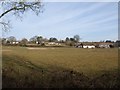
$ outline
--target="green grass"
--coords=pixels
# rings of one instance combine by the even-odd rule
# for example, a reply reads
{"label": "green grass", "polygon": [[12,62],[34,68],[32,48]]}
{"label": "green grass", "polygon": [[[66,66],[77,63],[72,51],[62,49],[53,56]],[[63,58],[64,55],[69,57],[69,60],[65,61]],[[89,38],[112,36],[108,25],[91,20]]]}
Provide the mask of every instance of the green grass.
{"label": "green grass", "polygon": [[[54,87],[58,87],[62,88],[67,87],[109,87],[107,88],[113,87],[117,87],[118,85],[117,80],[118,76],[117,72],[118,64],[118,50],[117,48],[107,49],[90,49],[70,48],[53,48],[55,49],[48,48],[44,50],[29,50],[25,47],[11,47],[5,46],[4,45],[2,55],[3,53],[3,87],[37,87],[41,88],[43,87],[47,88]],[[7,51],[7,50],[11,50],[12,51]]]}

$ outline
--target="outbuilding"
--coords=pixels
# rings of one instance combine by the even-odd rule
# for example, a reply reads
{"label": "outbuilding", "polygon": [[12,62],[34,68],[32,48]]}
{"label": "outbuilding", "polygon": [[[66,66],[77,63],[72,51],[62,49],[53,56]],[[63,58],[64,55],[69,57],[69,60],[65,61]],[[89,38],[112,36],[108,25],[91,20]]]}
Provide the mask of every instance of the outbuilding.
{"label": "outbuilding", "polygon": [[99,48],[110,48],[114,46],[113,43],[100,43],[99,46]]}

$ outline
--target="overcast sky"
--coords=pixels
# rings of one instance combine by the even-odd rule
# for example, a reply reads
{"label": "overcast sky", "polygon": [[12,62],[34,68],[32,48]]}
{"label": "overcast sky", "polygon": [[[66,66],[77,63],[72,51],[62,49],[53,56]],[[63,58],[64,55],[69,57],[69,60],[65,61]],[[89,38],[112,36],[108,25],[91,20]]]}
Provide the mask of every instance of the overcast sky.
{"label": "overcast sky", "polygon": [[13,28],[8,32],[5,34],[4,33],[4,37],[14,36],[18,39],[26,38],[28,39],[36,35],[40,35],[47,38],[54,37],[58,38],[59,39],[64,39],[67,37],[72,37],[77,34],[82,38],[82,41],[97,41],[110,39],[111,40],[117,40],[118,38],[118,3],[116,2],[95,2],[55,2],[49,2],[44,3],[44,12],[37,16],[32,12],[28,12],[28,13],[24,15],[23,20],[21,21],[13,16],[10,16],[9,19],[11,19],[12,22],[11,23]]}

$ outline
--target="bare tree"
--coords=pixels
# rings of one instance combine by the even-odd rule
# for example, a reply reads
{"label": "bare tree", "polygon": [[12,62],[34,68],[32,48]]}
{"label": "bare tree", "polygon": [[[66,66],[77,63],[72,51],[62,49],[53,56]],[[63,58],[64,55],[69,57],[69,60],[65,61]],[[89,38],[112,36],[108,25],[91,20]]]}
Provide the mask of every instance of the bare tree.
{"label": "bare tree", "polygon": [[35,36],[29,39],[31,40],[28,40],[32,43],[36,43],[37,41],[37,37],[39,36]]}
{"label": "bare tree", "polygon": [[7,42],[8,40],[11,44],[12,43],[16,41],[16,38],[13,36],[8,37],[8,38]]}
{"label": "bare tree", "polygon": [[76,43],[77,41],[77,44],[80,40],[80,36],[78,35],[74,35],[74,39]]}
{"label": "bare tree", "polygon": [[10,21],[9,20],[5,21],[4,18],[4,17],[10,13],[15,16],[18,17],[22,17],[22,15],[26,12],[31,10],[32,11],[37,15],[44,10],[42,10],[43,5],[41,1],[39,0],[34,0],[34,2],[26,2],[29,0],[19,0],[16,2],[9,2],[1,1],[0,4],[0,24],[2,24],[2,29],[5,30],[9,29],[10,27]]}
{"label": "bare tree", "polygon": [[29,41],[25,38],[23,38],[20,43],[23,45],[26,45],[28,42]]}
{"label": "bare tree", "polygon": [[37,39],[38,44],[41,44],[43,40],[43,37],[42,36],[38,36]]}

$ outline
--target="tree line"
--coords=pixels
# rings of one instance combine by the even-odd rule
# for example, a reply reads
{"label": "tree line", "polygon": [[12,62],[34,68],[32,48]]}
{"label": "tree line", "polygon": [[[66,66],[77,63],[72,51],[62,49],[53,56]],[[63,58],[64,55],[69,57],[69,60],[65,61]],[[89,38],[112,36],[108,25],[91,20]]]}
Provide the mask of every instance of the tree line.
{"label": "tree line", "polygon": [[29,40],[26,38],[20,39],[22,40],[17,40],[16,37],[12,36],[11,36],[7,38],[1,38],[1,40],[0,41],[1,41],[3,45],[8,44],[15,44],[15,42],[19,42],[19,44],[24,45],[29,44],[27,43],[31,44],[35,44],[42,45],[46,42],[50,42],[61,43],[65,43],[67,45],[73,46],[74,44],[79,42],[80,40],[80,36],[78,35],[74,35],[74,36],[69,38],[69,36],[68,38],[67,36],[65,40],[59,40],[55,37],[52,37],[48,39],[43,37],[44,36],[34,36],[29,39]]}
{"label": "tree line", "polygon": [[[22,40],[17,40],[16,37],[12,36],[11,36],[7,38],[0,38],[0,43],[1,41],[2,45],[20,45],[24,46],[30,44],[35,44],[41,46],[45,46],[45,43],[49,43],[52,42],[57,43],[61,43],[68,46],[73,46],[78,45],[78,43],[82,44],[80,43],[86,43],[84,42],[80,42],[81,39],[79,35],[75,35],[72,37],[67,37],[63,40],[59,40],[55,37],[52,37],[48,39],[49,38],[45,38],[42,36],[34,36],[29,39],[29,40],[26,38],[20,39]],[[120,47],[120,40],[116,40],[115,42],[110,40],[105,40],[107,41],[99,41],[99,43],[114,43],[115,48],[116,47]],[[92,43],[91,41],[90,43]]]}

